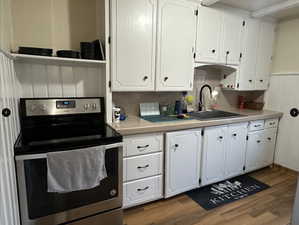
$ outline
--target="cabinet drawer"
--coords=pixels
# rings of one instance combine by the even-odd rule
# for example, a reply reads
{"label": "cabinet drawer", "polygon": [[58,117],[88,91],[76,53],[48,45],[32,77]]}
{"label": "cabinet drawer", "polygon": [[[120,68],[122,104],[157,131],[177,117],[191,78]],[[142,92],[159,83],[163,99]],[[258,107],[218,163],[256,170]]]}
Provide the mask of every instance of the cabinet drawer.
{"label": "cabinet drawer", "polygon": [[274,128],[278,126],[278,122],[279,122],[278,118],[274,119],[270,119],[265,121],[265,126],[266,130],[268,128]]}
{"label": "cabinet drawer", "polygon": [[144,203],[161,198],[162,198],[162,184],[163,186],[162,180],[162,176],[160,175],[161,176],[152,177],[130,182],[124,184],[123,189],[123,203],[125,208],[136,205]]}
{"label": "cabinet drawer", "polygon": [[255,131],[264,129],[264,120],[259,120],[257,121],[251,121],[249,125],[249,131]]}
{"label": "cabinet drawer", "polygon": [[162,172],[163,153],[156,153],[152,154],[133,157],[124,159],[124,181],[129,181],[133,180],[147,177],[161,174]]}
{"label": "cabinet drawer", "polygon": [[151,153],[155,152],[159,152],[163,150],[163,135],[161,134],[150,134],[148,135],[144,135],[128,136],[124,138],[124,155],[125,157],[134,156]]}

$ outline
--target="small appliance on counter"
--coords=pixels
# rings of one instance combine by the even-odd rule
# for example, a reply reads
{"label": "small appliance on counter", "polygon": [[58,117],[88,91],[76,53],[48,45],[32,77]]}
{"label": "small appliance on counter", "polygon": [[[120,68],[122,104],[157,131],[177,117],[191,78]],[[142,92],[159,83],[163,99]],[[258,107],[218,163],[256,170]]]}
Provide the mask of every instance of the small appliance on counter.
{"label": "small appliance on counter", "polygon": [[28,47],[19,47],[18,53],[21,54],[35,55],[44,56],[52,56],[53,52],[53,49],[45,48]]}
{"label": "small appliance on counter", "polygon": [[[77,224],[122,225],[122,206],[123,192],[122,178],[123,174],[122,167],[123,158],[122,147],[122,136],[105,123],[105,109],[104,98],[94,97],[92,98],[34,98],[20,100],[20,111],[21,133],[15,144],[15,154],[21,221],[23,225],[70,225]],[[84,159],[91,160],[85,156],[94,151],[102,156],[97,159],[105,162],[105,170],[99,184],[90,188],[79,189],[69,192],[55,192],[56,186],[49,186],[49,182],[53,177],[51,171],[61,171],[61,174],[70,174],[63,169],[70,165],[75,176],[85,175],[85,167],[76,169],[78,154],[84,154]],[[63,161],[52,169],[48,166],[53,164],[53,156],[69,155],[69,165],[64,165]],[[94,172],[88,168],[90,164],[88,164],[86,173]],[[64,176],[67,181],[73,178]],[[90,179],[85,176],[83,180]]]}

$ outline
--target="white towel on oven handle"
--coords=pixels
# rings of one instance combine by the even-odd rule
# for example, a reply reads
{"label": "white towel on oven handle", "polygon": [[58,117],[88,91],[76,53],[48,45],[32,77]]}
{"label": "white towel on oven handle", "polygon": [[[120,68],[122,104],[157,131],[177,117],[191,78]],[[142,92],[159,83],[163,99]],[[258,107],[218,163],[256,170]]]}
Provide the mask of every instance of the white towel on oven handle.
{"label": "white towel on oven handle", "polygon": [[105,164],[105,155],[106,151],[103,146],[99,146],[95,147],[87,148],[76,150],[65,151],[59,152],[53,152],[47,153],[47,170],[48,192],[63,193],[71,192],[75,191],[86,190],[94,188],[100,185],[101,180],[105,179],[107,175]]}

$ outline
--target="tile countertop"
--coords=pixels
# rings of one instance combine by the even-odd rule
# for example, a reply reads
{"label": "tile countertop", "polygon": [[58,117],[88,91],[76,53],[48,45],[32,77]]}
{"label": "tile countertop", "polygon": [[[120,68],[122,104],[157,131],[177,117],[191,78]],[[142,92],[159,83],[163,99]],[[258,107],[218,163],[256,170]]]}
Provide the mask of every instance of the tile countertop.
{"label": "tile countertop", "polygon": [[233,108],[227,109],[220,108],[219,110],[241,114],[242,116],[238,117],[221,119],[213,120],[214,119],[208,120],[186,120],[166,122],[156,122],[152,123],[142,119],[136,116],[129,116],[126,120],[119,123],[111,123],[110,125],[117,131],[124,136],[129,135],[160,132],[165,132],[189,129],[221,125],[258,120],[277,118],[282,117],[283,113],[274,111],[266,110],[261,111],[244,109],[242,110]]}

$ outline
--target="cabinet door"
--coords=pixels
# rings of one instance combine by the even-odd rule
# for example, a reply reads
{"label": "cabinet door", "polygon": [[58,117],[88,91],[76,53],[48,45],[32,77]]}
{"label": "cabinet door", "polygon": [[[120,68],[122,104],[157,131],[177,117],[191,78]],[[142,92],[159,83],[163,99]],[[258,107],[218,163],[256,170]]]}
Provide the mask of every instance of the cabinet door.
{"label": "cabinet door", "polygon": [[218,127],[214,127],[206,128],[204,132],[203,147],[203,163],[202,180],[202,184],[205,185],[217,182],[223,180],[225,176],[225,153],[227,141],[227,130],[228,130],[227,126],[220,126]]}
{"label": "cabinet door", "polygon": [[155,82],[155,51],[156,29],[156,16],[157,0],[112,0],[112,83],[112,91],[153,91]]}
{"label": "cabinet door", "polygon": [[243,173],[243,168],[245,164],[246,145],[247,127],[248,123],[244,123],[242,124],[238,124],[230,125],[228,129],[228,142],[226,152],[225,163],[225,167],[226,177],[233,177],[239,175]]}
{"label": "cabinet door", "polygon": [[265,130],[264,137],[264,165],[267,166],[272,164],[274,159],[274,155],[275,149],[276,138],[277,128],[272,128],[274,129],[269,129]]}
{"label": "cabinet door", "polygon": [[157,42],[158,46],[157,63],[157,91],[174,91],[193,90],[194,65],[193,67],[194,60],[193,55],[195,49],[196,27],[196,22],[197,18],[195,14],[196,6],[195,4],[189,1],[181,0],[160,0],[158,8],[158,37]]}
{"label": "cabinet door", "polygon": [[227,64],[233,64],[238,65],[240,62],[241,44],[244,25],[243,27],[243,18],[233,14],[225,12],[223,16],[222,41],[220,57],[221,62]]}
{"label": "cabinet door", "polygon": [[196,54],[196,61],[201,62],[219,62],[220,50],[221,31],[222,17],[222,13],[218,10],[214,8],[203,6],[199,8],[198,21],[197,29]]}
{"label": "cabinet door", "polygon": [[256,89],[259,90],[266,90],[268,87],[269,80],[270,74],[270,70],[272,61],[272,57],[274,38],[274,33],[275,25],[271,23],[267,22],[261,22],[260,29],[258,47],[258,49],[256,67],[256,72],[257,76],[256,81]]}
{"label": "cabinet door", "polygon": [[256,61],[258,42],[259,33],[260,25],[259,21],[254,19],[246,19],[246,21],[244,29],[244,37],[242,43],[242,56],[240,64],[239,85],[239,90],[255,90],[256,74]]}
{"label": "cabinet door", "polygon": [[264,141],[264,131],[262,130],[263,131],[258,131],[250,133],[249,133],[248,137],[246,155],[246,172],[248,172],[257,169],[262,168],[264,164],[264,151],[263,153],[264,144],[263,139]]}
{"label": "cabinet door", "polygon": [[165,181],[165,196],[168,197],[193,189],[199,186],[200,173],[201,151],[201,129],[195,130],[166,133],[166,158]]}

